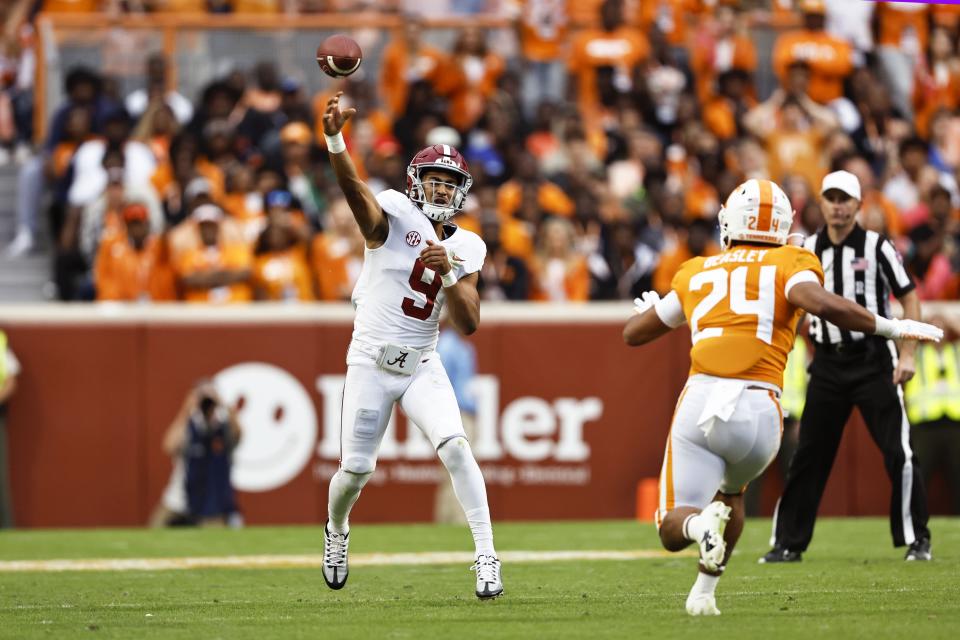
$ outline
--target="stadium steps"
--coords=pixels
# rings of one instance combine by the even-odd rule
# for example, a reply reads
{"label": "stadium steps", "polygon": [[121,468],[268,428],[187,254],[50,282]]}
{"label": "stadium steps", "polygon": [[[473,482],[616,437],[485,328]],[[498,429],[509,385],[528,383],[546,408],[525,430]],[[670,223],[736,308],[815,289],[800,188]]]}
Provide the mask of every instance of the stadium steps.
{"label": "stadium steps", "polygon": [[41,215],[40,228],[34,249],[27,255],[13,259],[5,255],[6,247],[15,235],[17,226],[16,205],[16,194],[19,166],[11,164],[0,168],[0,302],[37,302],[49,299],[45,292],[52,289],[47,283],[51,280],[51,256],[47,217]]}

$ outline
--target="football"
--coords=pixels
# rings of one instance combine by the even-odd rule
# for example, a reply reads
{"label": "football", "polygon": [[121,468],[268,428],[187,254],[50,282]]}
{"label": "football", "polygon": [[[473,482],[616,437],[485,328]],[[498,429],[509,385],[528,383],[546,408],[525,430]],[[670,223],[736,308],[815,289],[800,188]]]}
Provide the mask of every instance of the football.
{"label": "football", "polygon": [[325,39],[318,47],[316,53],[317,62],[323,72],[329,76],[336,78],[349,76],[359,68],[362,60],[362,51],[356,41],[346,35],[336,34]]}

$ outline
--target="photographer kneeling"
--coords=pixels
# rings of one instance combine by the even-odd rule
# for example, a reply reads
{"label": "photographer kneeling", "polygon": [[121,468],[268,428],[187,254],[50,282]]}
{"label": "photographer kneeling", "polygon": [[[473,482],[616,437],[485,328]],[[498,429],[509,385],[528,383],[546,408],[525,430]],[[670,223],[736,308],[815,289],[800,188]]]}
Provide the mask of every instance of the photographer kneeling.
{"label": "photographer kneeling", "polygon": [[164,439],[164,449],[174,460],[174,468],[168,487],[151,522],[162,525],[191,524],[209,526],[225,525],[240,526],[242,519],[236,506],[233,488],[230,479],[233,453],[241,438],[241,428],[237,419],[236,409],[223,404],[212,381],[204,378],[188,394],[180,410],[168,429]]}

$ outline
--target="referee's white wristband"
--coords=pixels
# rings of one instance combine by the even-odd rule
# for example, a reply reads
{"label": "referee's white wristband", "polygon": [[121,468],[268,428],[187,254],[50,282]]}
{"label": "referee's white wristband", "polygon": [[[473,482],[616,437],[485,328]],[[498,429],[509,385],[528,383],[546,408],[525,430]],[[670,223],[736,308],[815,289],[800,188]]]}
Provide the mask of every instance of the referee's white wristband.
{"label": "referee's white wristband", "polygon": [[346,145],[342,133],[338,132],[335,136],[329,136],[324,133],[324,138],[326,142],[328,152],[336,154],[343,153],[346,149]]}
{"label": "referee's white wristband", "polygon": [[896,338],[898,333],[896,320],[888,319],[875,313],[876,327],[873,334],[887,338]]}
{"label": "referee's white wristband", "polygon": [[445,288],[453,286],[457,283],[457,278],[454,269],[450,269],[447,273],[441,275],[442,286]]}

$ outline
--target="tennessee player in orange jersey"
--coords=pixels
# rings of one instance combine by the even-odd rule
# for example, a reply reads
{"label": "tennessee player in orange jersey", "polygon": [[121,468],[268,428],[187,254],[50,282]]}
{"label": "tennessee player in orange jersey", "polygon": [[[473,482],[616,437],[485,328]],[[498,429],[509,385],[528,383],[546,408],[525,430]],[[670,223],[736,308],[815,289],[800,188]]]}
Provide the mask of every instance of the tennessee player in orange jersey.
{"label": "tennessee player in orange jersey", "polygon": [[744,525],[743,492],[749,482],[761,474],[779,450],[783,415],[779,400],[784,370],[801,314],[805,311],[847,329],[885,336],[940,341],[942,330],[916,321],[886,319],[822,288],[823,272],[815,253],[787,244],[794,213],[784,192],[772,181],[752,179],[735,188],[718,215],[724,251],[715,256],[694,258],[684,263],[672,281],[672,290],[662,299],[654,292],[644,293],[624,330],[624,340],[631,347],[648,343],[687,322],[692,340],[690,375],[675,409],[660,479],[660,500],[656,521],[664,548],[675,552],[697,542],[700,554],[698,577],[685,602],[689,615],[718,615],[714,591]]}

